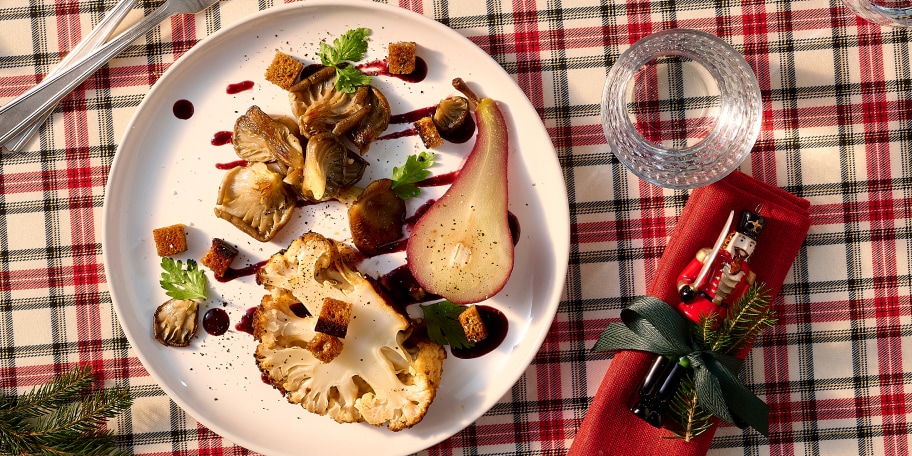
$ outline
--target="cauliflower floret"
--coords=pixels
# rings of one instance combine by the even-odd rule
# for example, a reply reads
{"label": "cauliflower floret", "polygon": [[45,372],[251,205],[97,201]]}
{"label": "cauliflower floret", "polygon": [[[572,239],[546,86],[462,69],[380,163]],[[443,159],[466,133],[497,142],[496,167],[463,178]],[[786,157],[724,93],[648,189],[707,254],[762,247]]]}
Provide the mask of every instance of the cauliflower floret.
{"label": "cauliflower floret", "polygon": [[[300,404],[309,411],[331,417],[339,422],[365,422],[397,431],[415,425],[424,417],[439,385],[445,353],[442,346],[424,339],[416,341],[408,339],[413,323],[377,291],[371,281],[351,267],[340,252],[341,245],[316,233],[308,233],[293,241],[287,249],[274,255],[257,274],[257,281],[269,291],[259,305],[254,318],[254,336],[260,341],[255,354],[258,366],[268,379],[290,402]],[[315,330],[323,304],[334,300],[351,304],[351,314],[347,330],[331,356],[316,356],[310,341],[326,337]]]}

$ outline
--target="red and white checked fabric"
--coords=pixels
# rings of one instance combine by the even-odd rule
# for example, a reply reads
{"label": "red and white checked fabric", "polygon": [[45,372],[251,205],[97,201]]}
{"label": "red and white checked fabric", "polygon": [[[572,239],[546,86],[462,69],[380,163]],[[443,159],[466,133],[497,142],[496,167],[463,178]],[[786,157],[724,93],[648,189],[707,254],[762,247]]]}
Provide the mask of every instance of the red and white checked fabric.
{"label": "red and white checked fabric", "polygon": [[[620,309],[645,291],[689,193],[654,187],[629,174],[609,152],[599,122],[599,97],[608,69],[624,49],[648,34],[674,27],[698,29],[720,37],[740,51],[758,76],[763,98],[763,124],[758,143],[740,171],[811,201],[811,229],[776,301],[781,323],[759,340],[745,367],[744,382],[771,406],[770,439],[727,425],[718,430],[708,454],[843,455],[902,455],[910,453],[912,398],[912,72],[908,30],[883,27],[859,19],[837,1],[626,1],[567,0],[559,2],[462,2],[402,1],[399,6],[427,15],[461,32],[494,57],[516,80],[538,110],[558,152],[569,192],[572,243],[567,285],[556,319],[537,357],[508,395],[466,430],[419,454],[565,455],[612,358],[589,350],[605,325],[618,319]],[[113,313],[101,258],[101,208],[107,174],[128,120],[159,75],[200,39],[258,10],[274,6],[272,1],[226,0],[205,14],[174,17],[133,45],[68,97],[25,152],[0,156],[0,388],[5,393],[22,392],[77,364],[91,364],[106,384],[128,386],[136,401],[130,411],[109,422],[123,447],[137,454],[250,454],[203,427],[168,399],[138,362]],[[112,0],[3,0],[0,7],[0,104],[36,83],[112,7]],[[138,10],[126,21],[135,22],[142,12]]]}

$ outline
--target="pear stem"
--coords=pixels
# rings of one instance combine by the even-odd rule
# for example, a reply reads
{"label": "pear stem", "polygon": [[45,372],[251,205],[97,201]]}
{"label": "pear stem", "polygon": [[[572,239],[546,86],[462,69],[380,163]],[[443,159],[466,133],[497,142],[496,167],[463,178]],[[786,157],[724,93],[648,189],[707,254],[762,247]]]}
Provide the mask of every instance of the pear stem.
{"label": "pear stem", "polygon": [[457,77],[453,79],[452,83],[453,87],[465,95],[473,104],[477,105],[481,99],[477,95],[468,85],[462,78]]}

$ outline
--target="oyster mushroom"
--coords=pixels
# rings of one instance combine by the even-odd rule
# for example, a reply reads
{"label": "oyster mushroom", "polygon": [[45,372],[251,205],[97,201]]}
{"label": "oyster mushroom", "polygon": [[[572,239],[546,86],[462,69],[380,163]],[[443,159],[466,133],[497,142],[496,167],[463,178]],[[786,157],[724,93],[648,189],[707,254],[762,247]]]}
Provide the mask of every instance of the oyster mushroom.
{"label": "oyster mushroom", "polygon": [[264,162],[277,161],[286,166],[299,168],[303,166],[303,148],[300,140],[294,132],[297,126],[294,120],[284,116],[273,118],[254,105],[250,107],[246,113],[237,119],[232,138],[233,145],[238,156],[250,162]]}
{"label": "oyster mushroom", "polygon": [[198,304],[195,300],[185,299],[171,299],[158,307],[153,317],[154,338],[160,343],[167,346],[182,347],[188,346],[198,327]]}
{"label": "oyster mushroom", "polygon": [[321,133],[310,138],[306,147],[305,162],[300,190],[301,196],[312,201],[324,201],[334,198],[360,180],[368,163],[358,154],[347,149],[338,137],[330,133]]}
{"label": "oyster mushroom", "polygon": [[239,157],[249,162],[266,162],[277,161],[291,168],[302,168],[304,160],[303,149],[297,136],[282,122],[274,119],[261,110],[258,106],[254,105],[249,108],[247,112],[236,120],[232,140],[235,151]]}
{"label": "oyster mushroom", "polygon": [[441,100],[436,109],[432,119],[434,124],[441,133],[448,133],[460,127],[467,117],[469,110],[469,104],[467,98],[460,96],[452,96],[445,99]]}
{"label": "oyster mushroom", "polygon": [[361,120],[356,127],[348,132],[347,136],[359,149],[361,156],[365,154],[369,148],[371,142],[382,134],[388,128],[391,115],[391,111],[388,101],[379,89],[372,87],[368,98],[368,102],[370,106],[370,111]]}
{"label": "oyster mushroom", "polygon": [[253,163],[245,167],[236,167],[226,173],[219,190],[215,214],[231,223],[257,240],[267,243],[289,220],[296,205],[296,198],[290,188],[284,184],[282,175],[269,169],[264,163]]}
{"label": "oyster mushroom", "polygon": [[298,123],[300,129],[300,133],[309,138],[319,133],[330,132],[338,136],[342,136],[355,127],[370,111],[371,107],[368,101],[370,90],[368,86],[359,86],[354,93],[345,93],[335,89],[336,71],[334,67],[324,67],[293,86],[289,90],[289,96],[292,112]]}
{"label": "oyster mushroom", "polygon": [[366,255],[371,256],[381,253],[380,247],[395,241],[402,237],[406,210],[405,201],[398,197],[392,189],[392,179],[380,179],[369,184],[348,210],[349,221],[353,242],[358,249]]}

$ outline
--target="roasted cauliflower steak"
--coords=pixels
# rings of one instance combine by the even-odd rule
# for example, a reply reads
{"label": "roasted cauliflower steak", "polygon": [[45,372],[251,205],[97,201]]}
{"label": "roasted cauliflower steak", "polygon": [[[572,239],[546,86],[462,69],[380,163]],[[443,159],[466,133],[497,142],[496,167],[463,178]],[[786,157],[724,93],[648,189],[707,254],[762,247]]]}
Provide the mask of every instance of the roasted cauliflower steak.
{"label": "roasted cauliflower steak", "polygon": [[[296,403],[313,413],[328,416],[341,423],[365,422],[397,431],[411,427],[421,421],[434,398],[440,382],[445,351],[442,346],[421,337],[411,337],[412,321],[374,287],[374,283],[351,266],[344,253],[351,248],[311,231],[293,241],[288,248],[272,256],[257,274],[257,280],[269,293],[263,298],[254,315],[254,336],[259,342],[255,352],[256,361],[265,378],[292,403]],[[348,303],[351,314],[343,339],[316,331],[322,306],[340,302]]]}

